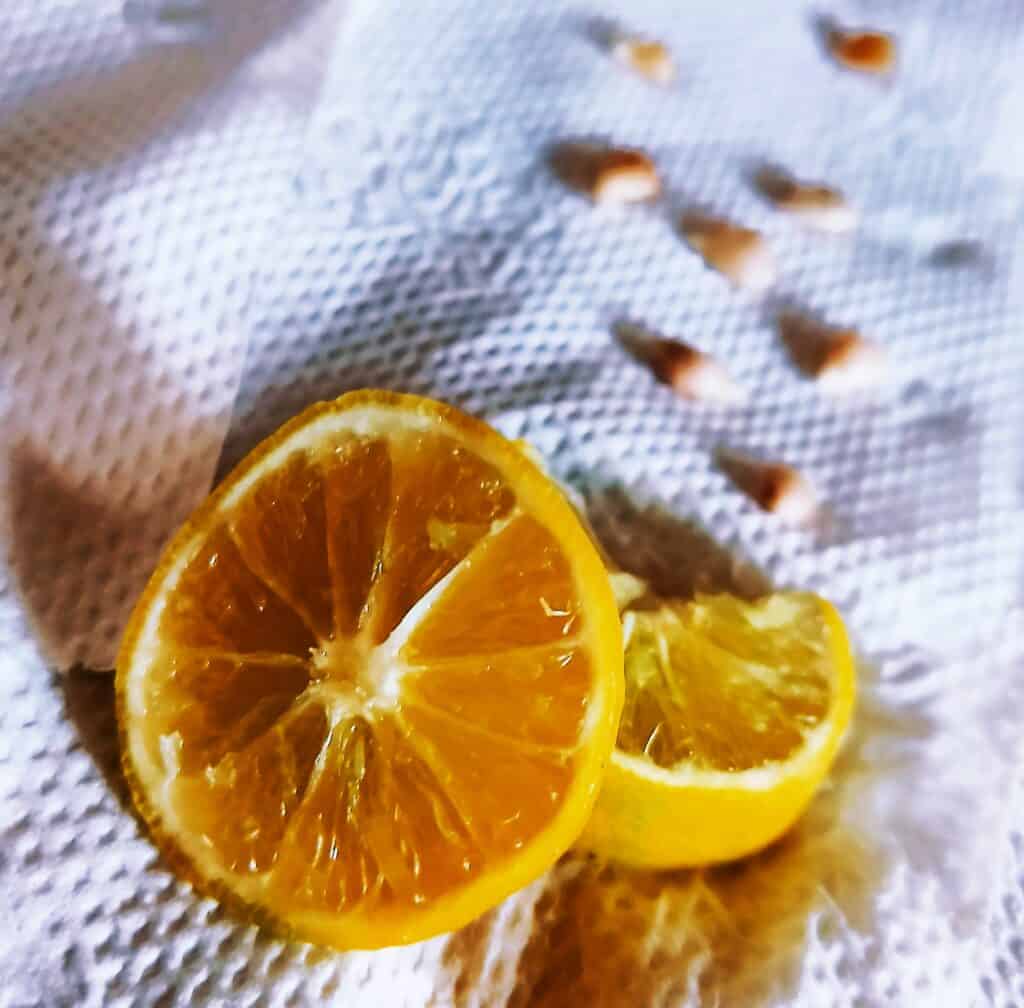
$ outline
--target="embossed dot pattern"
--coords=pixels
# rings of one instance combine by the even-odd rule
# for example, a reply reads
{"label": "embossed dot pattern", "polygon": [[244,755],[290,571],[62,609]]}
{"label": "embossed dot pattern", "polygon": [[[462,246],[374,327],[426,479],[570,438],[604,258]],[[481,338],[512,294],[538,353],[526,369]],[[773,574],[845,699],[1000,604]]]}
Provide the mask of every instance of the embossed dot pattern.
{"label": "embossed dot pattern", "polygon": [[[257,2],[233,20],[231,0],[178,5],[202,16],[161,20],[158,0],[17,0],[0,10],[0,414],[8,437],[0,475],[0,1006],[74,1006],[537,1005],[558,969],[579,970],[588,1005],[831,1004],[1022,1004],[1022,807],[1002,805],[1017,752],[1022,699],[1020,594],[1024,287],[1013,255],[1022,236],[1020,178],[993,158],[1012,138],[994,135],[1015,84],[1024,27],[1014,2],[774,5],[770,17],[743,5],[599,4],[364,3],[334,41],[333,4]],[[730,875],[648,884],[572,860],[468,929],[412,948],[343,956],[277,941],[234,921],[168,873],[124,807],[108,681],[52,671],[77,663],[108,666],[125,615],[169,532],[223,470],[302,405],[366,384],[443,396],[530,440],[579,493],[613,556],[672,590],[790,584],[826,592],[844,608],[865,657],[860,725],[835,779],[792,842]],[[777,313],[793,307],[860,330],[889,352],[887,384],[850,402],[830,399],[796,369],[778,335]],[[552,175],[548,148],[571,138],[640,146],[656,159],[667,196],[653,207],[595,208]],[[726,409],[680,403],[611,337],[625,319],[711,351],[749,392],[747,405]],[[695,207],[762,229],[779,262],[780,283],[762,298],[732,290],[683,245],[677,220]],[[787,461],[807,472],[826,504],[814,528],[786,529],[738,494],[714,460],[723,447]],[[863,218],[854,236],[817,237],[775,213],[749,184],[763,161],[842,188]],[[883,83],[843,74],[822,54],[815,16],[890,29],[901,46],[898,75]],[[668,43],[681,69],[677,85],[662,90],[617,68],[596,42],[618,8],[622,26]],[[738,926],[687,932],[703,900]],[[779,908],[768,931],[756,903]]]}
{"label": "embossed dot pattern", "polygon": [[[1022,193],[976,169],[969,151],[988,142],[983,114],[1009,69],[996,9],[947,37],[952,7],[925,18],[894,6],[873,13],[900,38],[902,78],[885,88],[846,76],[817,54],[813,27],[796,4],[776,23],[697,5],[682,24],[656,3],[628,15],[683,56],[680,84],[661,90],[620,71],[595,41],[603,27],[572,9],[521,7],[483,18],[466,11],[454,26],[429,12],[390,21],[384,9],[374,19],[380,61],[335,59],[327,101],[316,116],[299,205],[252,303],[254,342],[224,465],[307,402],[365,384],[381,384],[453,399],[536,443],[561,477],[572,476],[585,492],[589,473],[630,486],[645,484],[669,508],[747,550],[772,580],[828,588],[876,646],[934,638],[937,610],[978,603],[978,612],[943,631],[976,630],[975,618],[997,623],[1019,587],[1014,545],[1024,534],[1004,432],[1023,353],[1014,332],[1011,275]],[[855,325],[887,350],[886,384],[849,402],[832,400],[794,366],[779,335],[778,314],[795,308],[835,325]],[[595,207],[559,183],[544,159],[550,145],[576,137],[639,146],[655,157],[667,194],[660,206],[627,212]],[[729,410],[684,406],[614,342],[612,328],[625,319],[696,344],[724,362],[749,393],[749,406]],[[736,292],[685,248],[677,227],[680,212],[696,207],[763,229],[780,265],[780,282],[762,299]],[[809,532],[788,531],[733,491],[714,462],[721,448],[787,461],[808,473],[827,505],[821,523]],[[762,161],[842,186],[864,219],[855,237],[836,239],[807,234],[773,211],[750,185],[751,170]],[[964,32],[995,61],[991,80],[967,79],[956,61]],[[741,93],[737,80],[771,81],[770,103],[759,89]],[[953,244],[978,253],[948,262],[942,252]]]}
{"label": "embossed dot pattern", "polygon": [[244,361],[246,329],[239,315],[254,262],[291,191],[304,121],[290,105],[290,92],[316,76],[314,67],[274,82],[274,63],[301,32],[304,3],[252,5],[250,18],[198,43],[161,44],[148,21],[126,25],[120,0],[93,4],[11,3],[0,14],[0,154],[2,237],[0,245],[0,401],[5,435],[0,512],[8,593],[22,604],[50,662],[109,667],[123,622],[164,540],[208,488]]}

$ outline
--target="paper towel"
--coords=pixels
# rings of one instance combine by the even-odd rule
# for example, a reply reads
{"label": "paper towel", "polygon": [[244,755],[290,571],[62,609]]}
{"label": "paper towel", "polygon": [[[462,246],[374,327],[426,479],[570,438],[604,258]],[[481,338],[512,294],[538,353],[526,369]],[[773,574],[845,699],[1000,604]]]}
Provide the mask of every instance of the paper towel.
{"label": "paper towel", "polygon": [[248,4],[245,18],[233,4],[207,4],[201,32],[189,42],[168,45],[157,14],[172,4],[134,4],[127,24],[119,3],[12,3],[0,15],[0,171],[2,179],[0,400],[5,436],[0,511],[6,586],[0,609],[28,626],[53,664],[109,667],[124,619],[153,565],[155,551],[208,489],[244,361],[246,329],[239,315],[253,269],[289,194],[325,55],[316,51],[333,7],[304,1]]}
{"label": "paper towel", "polygon": [[[140,167],[99,189],[91,145],[62,180],[36,179],[38,155],[0,161],[19,192],[54,192],[85,216],[86,263],[73,240],[69,283],[57,302],[114,298],[133,336],[98,360],[99,374],[124,374],[105,406],[69,365],[120,328],[60,326],[56,315],[39,331],[92,333],[64,361],[26,333],[8,347],[22,378],[2,389],[6,423],[34,450],[42,443],[45,494],[17,488],[38,485],[14,469],[3,541],[12,546],[0,720],[4,894],[18,923],[0,964],[10,1004],[881,1005],[1020,1003],[1020,806],[1005,803],[1018,765],[1024,622],[1019,608],[1022,546],[1020,389],[1024,374],[1015,256],[1021,237],[1021,176],[1005,153],[1014,151],[1015,80],[1024,24],[1013,3],[841,5],[827,15],[893,31],[900,65],[890,81],[844,75],[827,60],[820,43],[823,11],[792,1],[767,12],[696,2],[591,5],[396,1],[355,4],[328,64],[327,79],[300,150],[303,113],[313,104],[288,70],[310,61],[297,41],[293,62],[272,45],[253,58],[263,84],[205,94],[153,136],[174,138],[195,175],[182,180],[169,140],[142,139]],[[350,387],[381,385],[442,396],[529,440],[583,494],[603,540],[624,564],[672,590],[771,583],[819,589],[842,607],[862,653],[863,703],[833,783],[779,847],[737,867],[648,877],[574,858],[466,931],[412,948],[346,956],[282,945],[233,923],[158,864],[123,805],[112,750],[109,685],[74,675],[63,683],[44,670],[78,660],[102,662],[156,545],[211,476],[236,384],[240,389],[222,471],[285,417]],[[829,399],[794,368],[776,331],[780,309],[796,307],[859,329],[889,352],[891,371],[883,388],[849,401]],[[638,146],[654,156],[668,193],[660,206],[596,210],[549,170],[551,145],[578,138]],[[92,64],[118,61],[133,42],[110,20],[54,5],[51,37],[24,13],[12,47],[40,81],[12,71],[2,81],[9,100]],[[616,322],[632,321],[715,354],[748,390],[748,405],[726,409],[680,403],[613,338]],[[768,298],[734,292],[684,246],[677,217],[696,207],[763,229],[782,279]],[[788,461],[810,475],[826,501],[826,520],[812,530],[784,529],[736,492],[714,460],[721,447]],[[750,173],[764,162],[844,189],[864,220],[854,236],[829,239],[802,231],[753,191]],[[666,90],[628,75],[600,45],[610,24],[667,42],[680,65],[679,82]],[[66,144],[79,104],[43,106],[55,147]],[[89,109],[102,81],[66,89]],[[156,410],[169,383],[184,397]],[[68,547],[41,530],[67,526]],[[30,149],[31,121],[14,147]]]}

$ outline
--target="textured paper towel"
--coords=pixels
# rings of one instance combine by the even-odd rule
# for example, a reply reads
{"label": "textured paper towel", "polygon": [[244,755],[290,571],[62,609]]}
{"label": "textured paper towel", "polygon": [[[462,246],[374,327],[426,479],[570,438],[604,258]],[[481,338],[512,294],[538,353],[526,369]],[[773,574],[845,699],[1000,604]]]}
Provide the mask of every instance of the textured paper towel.
{"label": "textured paper towel", "polygon": [[[226,462],[307,402],[369,383],[441,395],[487,415],[512,435],[529,437],[588,500],[594,522],[621,562],[677,589],[742,582],[754,566],[775,583],[812,586],[837,599],[850,619],[865,655],[860,723],[833,786],[787,844],[739,869],[655,879],[571,862],[551,877],[519,968],[512,1004],[967,1004],[983,994],[975,941],[984,937],[1021,701],[1019,413],[1021,315],[1011,274],[1020,233],[1020,178],[1004,157],[1021,25],[1009,7],[836,10],[846,23],[873,22],[894,31],[902,48],[900,75],[886,84],[842,75],[820,54],[813,10],[776,6],[770,18],[712,5],[630,5],[627,25],[670,43],[681,61],[681,85],[666,92],[623,74],[596,45],[594,12],[538,4],[476,9],[433,4],[413,13],[376,5],[336,57],[304,174],[304,199],[252,306],[255,333]],[[790,365],[772,319],[779,307],[794,305],[860,328],[890,351],[891,380],[874,395],[845,404],[827,400]],[[545,163],[549,145],[577,137],[641,146],[655,157],[670,193],[663,210],[597,211],[559,185]],[[750,406],[727,411],[683,406],[626,357],[610,335],[622,318],[689,340],[721,357],[750,392]],[[782,280],[770,299],[737,296],[682,246],[673,217],[694,204],[765,229],[780,261]],[[809,472],[829,502],[830,518],[816,534],[781,530],[734,491],[713,462],[720,445],[782,458]],[[864,228],[850,241],[807,236],[773,213],[750,189],[750,167],[764,160],[842,186],[863,212]]]}
{"label": "textured paper towel", "polygon": [[326,54],[310,44],[332,30],[324,21],[332,6],[303,1],[247,4],[246,18],[231,4],[208,5],[201,22],[178,21],[172,45],[157,12],[174,5],[155,1],[127,5],[133,16],[126,25],[121,3],[6,3],[0,17],[0,320],[0,399],[5,446],[0,472],[0,526],[7,579],[0,609],[23,614],[51,662],[109,667],[122,621],[152,568],[155,551],[208,488],[237,387],[247,339],[238,313],[270,222],[282,213]]}
{"label": "textured paper towel", "polygon": [[[1020,1003],[1020,807],[1005,808],[1019,755],[1024,629],[1020,608],[1022,307],[1013,268],[1022,228],[1015,78],[1024,30],[1013,3],[845,6],[828,14],[893,30],[902,46],[899,71],[890,82],[841,75],[822,55],[816,9],[790,2],[761,14],[712,3],[622,5],[625,26],[668,42],[680,58],[680,84],[662,91],[612,65],[598,43],[613,6],[451,2],[357,4],[334,52],[286,214],[264,205],[274,238],[263,256],[250,240],[219,246],[219,262],[188,272],[189,239],[174,244],[191,198],[215,199],[217,172],[159,191],[165,263],[181,270],[158,304],[202,306],[202,287],[238,267],[241,250],[255,274],[239,325],[191,375],[220,374],[207,411],[187,372],[194,341],[173,345],[178,328],[148,307],[152,352],[187,397],[140,427],[156,433],[167,415],[186,423],[181,440],[149,442],[180,499],[129,509],[106,470],[60,514],[84,541],[77,574],[43,577],[16,552],[43,506],[12,508],[7,540],[16,548],[12,585],[37,635],[12,634],[0,742],[6,919],[19,921],[0,966],[10,1004],[821,1005]],[[201,489],[240,368],[244,333],[250,348],[222,468],[305,403],[369,383],[440,395],[486,415],[510,434],[529,438],[585,497],[597,528],[621,562],[677,590],[766,580],[821,589],[843,607],[864,654],[862,709],[833,785],[785,843],[739,868],[646,877],[572,860],[471,929],[408,949],[343,957],[275,943],[233,923],[167,875],[119,802],[106,683],[75,677],[57,686],[40,668],[98,654],[117,628],[124,561],[102,516],[124,517],[141,579],[152,548]],[[893,367],[886,387],[845,404],[826,399],[790,365],[772,319],[781,305],[797,305],[863,331],[889,348]],[[660,209],[595,210],[552,177],[545,150],[560,139],[597,138],[644,147],[657,159],[669,195]],[[682,405],[625,354],[610,332],[624,318],[688,340],[719,356],[750,392],[749,406],[727,410]],[[675,217],[696,205],[765,229],[782,267],[778,290],[760,301],[732,291],[682,245]],[[829,504],[828,520],[812,533],[782,529],[737,494],[713,461],[720,446],[783,458],[810,473]],[[864,227],[848,240],[813,237],[772,212],[749,187],[750,167],[763,160],[842,186],[863,212]],[[56,456],[51,472],[95,472],[97,455],[88,410],[80,421],[56,378],[34,403],[11,382],[4,404]],[[246,88],[200,109],[221,131],[232,122],[276,144],[302,98],[276,123]],[[246,179],[286,198],[289,144],[276,167],[249,157]],[[101,411],[129,474],[138,466],[116,399]],[[90,18],[65,8],[62,40],[96,31]],[[219,207],[233,235],[253,225],[243,204]],[[267,91],[289,93],[285,60],[266,72]],[[137,245],[123,229],[141,214],[125,211],[104,240]],[[78,202],[94,214],[117,200],[88,192]],[[130,394],[140,404],[157,400],[159,381]],[[101,243],[95,260],[116,273],[118,258]],[[194,433],[195,417],[214,416],[208,439]],[[198,462],[190,480],[174,445]],[[69,374],[43,357],[39,373]]]}

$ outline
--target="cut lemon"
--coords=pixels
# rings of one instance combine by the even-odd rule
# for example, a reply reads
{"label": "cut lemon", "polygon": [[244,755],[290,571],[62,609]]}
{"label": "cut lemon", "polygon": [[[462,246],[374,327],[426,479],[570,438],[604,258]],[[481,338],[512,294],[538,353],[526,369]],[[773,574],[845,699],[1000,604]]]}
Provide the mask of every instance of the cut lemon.
{"label": "cut lemon", "polygon": [[[615,860],[646,867],[695,866],[736,859],[767,846],[796,821],[829,771],[851,717],[855,696],[855,668],[845,627],[832,605],[811,594],[779,593],[752,604],[728,595],[698,596],[693,602],[662,602],[645,609],[649,596],[624,611],[626,698],[615,752],[581,845]],[[639,595],[630,589],[624,602]]]}
{"label": "cut lemon", "polygon": [[577,838],[591,810],[613,743],[623,695],[621,627],[601,558],[560,492],[520,450],[484,424],[433,401],[368,390],[312,407],[259,446],[199,509],[171,542],[132,616],[118,656],[116,690],[125,771],[139,810],[170,859],[203,890],[292,936],[350,949],[409,942],[460,926],[543,872]]}

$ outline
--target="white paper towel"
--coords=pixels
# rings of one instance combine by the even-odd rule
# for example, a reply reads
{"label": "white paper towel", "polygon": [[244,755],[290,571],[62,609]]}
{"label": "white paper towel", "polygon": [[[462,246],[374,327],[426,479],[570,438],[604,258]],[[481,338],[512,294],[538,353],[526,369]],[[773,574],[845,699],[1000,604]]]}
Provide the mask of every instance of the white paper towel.
{"label": "white paper towel", "polygon": [[[1024,702],[1024,620],[1021,613],[1023,312],[1015,271],[1022,221],[1014,110],[1024,25],[1014,3],[842,5],[828,16],[893,31],[901,48],[898,71],[886,82],[842,74],[821,53],[821,10],[792,1],[762,12],[710,3],[602,5],[390,1],[356,4],[339,39],[307,141],[300,146],[320,25],[239,59],[227,85],[195,85],[199,65],[126,34],[117,17],[54,4],[46,30],[25,4],[11,17],[2,93],[24,124],[0,161],[20,223],[3,232],[19,244],[3,281],[11,319],[0,398],[12,437],[4,541],[10,548],[0,745],[4,921],[16,922],[0,953],[0,1005],[379,1005],[911,1005],[1020,1004],[1020,803],[1007,811]],[[572,859],[476,926],[413,948],[345,956],[278,944],[236,924],[172,879],[120,803],[108,684],[85,678],[51,679],[47,666],[109,661],[109,644],[162,539],[206,486],[241,374],[240,394],[221,467],[306,403],[366,384],[442,395],[531,440],[587,499],[596,526],[621,562],[680,590],[764,579],[821,590],[842,606],[864,655],[858,726],[832,784],[790,839],[744,865],[700,874],[636,875]],[[885,344],[893,364],[886,387],[848,403],[827,399],[790,365],[773,319],[794,304]],[[594,208],[556,181],[546,161],[550,144],[581,137],[639,146],[656,158],[667,188],[664,206],[620,212]],[[714,352],[749,390],[749,405],[728,410],[681,404],[623,352],[610,333],[625,318]],[[732,291],[682,244],[676,217],[695,205],[765,230],[782,268],[779,288],[761,300]],[[812,532],[782,529],[737,493],[714,462],[722,446],[784,459],[809,473],[826,498],[829,519]],[[752,191],[749,171],[763,161],[842,187],[861,211],[864,226],[848,239],[805,234]],[[678,85],[661,90],[613,65],[598,40],[614,22],[670,44],[681,67]],[[118,69],[133,62],[128,92],[150,96],[125,108]],[[69,167],[47,168],[46,150],[67,153]]]}
{"label": "white paper towel", "polygon": [[0,15],[0,211],[3,223],[0,271],[0,405],[6,448],[0,467],[0,523],[7,580],[0,606],[12,620],[22,615],[53,664],[109,667],[123,620],[152,568],[155,551],[209,487],[244,361],[246,331],[238,316],[257,259],[291,190],[305,127],[327,55],[314,44],[333,34],[333,7],[304,0],[246,5],[212,4],[188,43],[167,44],[156,11],[172,5],[152,0],[126,24],[120,3],[8,3]]}

